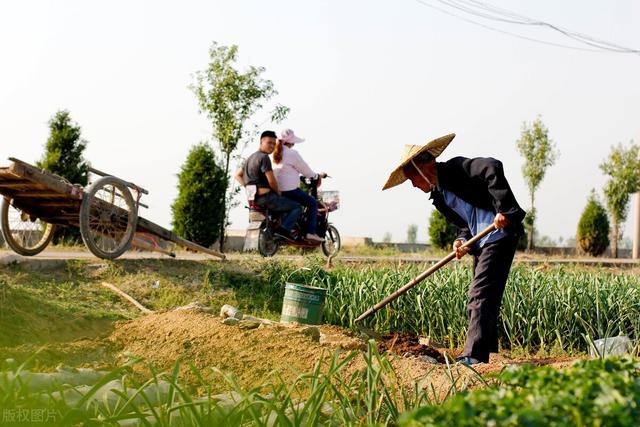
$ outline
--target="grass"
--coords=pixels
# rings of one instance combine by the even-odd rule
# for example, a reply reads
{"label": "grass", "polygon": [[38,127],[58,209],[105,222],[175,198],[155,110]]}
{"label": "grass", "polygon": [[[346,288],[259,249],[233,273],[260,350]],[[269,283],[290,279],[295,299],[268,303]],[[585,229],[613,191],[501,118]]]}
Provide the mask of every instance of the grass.
{"label": "grass", "polygon": [[[418,406],[440,404],[464,389],[458,385],[458,368],[450,368],[451,385],[445,395],[439,396],[429,389],[414,388],[410,390],[398,388],[395,373],[388,359],[377,352],[376,345],[370,342],[366,353],[352,352],[345,356],[339,352],[322,357],[311,372],[301,373],[294,382],[288,384],[277,378],[251,389],[244,389],[238,385],[233,376],[212,368],[218,381],[226,382],[230,392],[223,394],[213,394],[210,382],[204,381],[205,373],[193,367],[189,368],[200,381],[196,386],[182,383],[179,376],[180,362],[176,364],[171,372],[158,372],[148,364],[149,378],[141,379],[131,375],[132,368],[142,361],[134,360],[124,366],[110,371],[86,385],[70,386],[52,382],[44,389],[29,381],[23,365],[13,369],[4,366],[0,371],[0,413],[27,411],[39,408],[53,414],[51,425],[74,425],[78,423],[108,425],[251,425],[258,426],[339,425],[343,426],[395,425],[400,415]],[[364,364],[363,369],[346,375],[345,366],[360,357]]]}
{"label": "grass", "polygon": [[[551,371],[522,368],[499,375],[486,391],[466,391],[459,368],[449,368],[449,388],[442,394],[429,386],[429,377],[413,388],[401,388],[388,358],[371,346],[363,353],[325,355],[312,372],[302,373],[292,384],[276,379],[250,389],[239,387],[233,376],[214,369],[206,372],[189,366],[197,383],[186,383],[178,374],[182,361],[170,372],[158,372],[148,364],[148,375],[141,378],[138,360],[118,369],[100,337],[109,333],[114,321],[138,316],[138,311],[99,284],[105,280],[116,285],[152,309],[160,310],[198,301],[216,309],[227,302],[260,317],[279,318],[284,283],[289,281],[326,287],[329,291],[324,317],[332,323],[348,325],[363,310],[417,274],[421,267],[382,264],[324,269],[324,258],[309,256],[303,265],[273,259],[263,262],[197,262],[161,260],[102,262],[70,261],[52,269],[33,271],[27,266],[13,265],[0,271],[0,354],[18,361],[0,361],[0,417],[21,410],[33,411],[44,409],[54,414],[57,425],[169,425],[173,423],[188,425],[405,425],[564,425],[552,413],[565,415],[566,425],[621,425],[638,419],[638,362],[593,361],[563,375]],[[640,317],[640,278],[632,274],[562,266],[537,269],[516,265],[508,285],[500,324],[502,344],[529,353],[545,349],[574,352],[585,351],[588,339],[624,333],[637,340]],[[471,278],[468,262],[449,266],[375,317],[370,324],[378,330],[408,330],[429,334],[455,347],[463,340],[466,321],[464,314],[466,288]],[[14,373],[39,367],[49,371],[60,362],[84,365],[95,363],[112,367],[99,382],[82,387],[58,385],[45,391],[34,389],[34,384],[17,380]],[[228,386],[229,393],[214,395],[210,374]],[[361,357],[364,368],[348,375],[344,366]],[[74,347],[79,338],[90,338],[88,347]]]}
{"label": "grass", "polygon": [[[280,314],[285,282],[289,281],[328,288],[324,317],[326,322],[350,327],[355,317],[417,275],[425,267],[387,263],[338,265],[330,271],[324,269],[325,258],[316,255],[307,257],[303,265],[276,259],[228,263],[163,260],[127,260],[94,264],[83,261],[67,261],[63,266],[43,271],[30,271],[24,266],[11,266],[0,273],[0,346],[46,342],[47,337],[81,329],[101,328],[100,323],[130,318],[139,314],[136,310],[99,284],[104,281],[115,284],[152,310],[170,309],[196,301],[218,310],[224,304],[232,304],[247,313],[276,320]],[[632,273],[565,266],[537,268],[517,264],[512,270],[503,301],[499,327],[500,340],[503,348],[530,353],[586,352],[588,339],[625,334],[636,340],[640,335],[640,278]],[[428,336],[451,347],[460,347],[464,340],[467,322],[465,309],[467,287],[471,280],[470,263],[455,263],[441,270],[373,317],[369,325],[379,331],[411,331]],[[26,329],[20,327],[28,324],[34,326]]]}
{"label": "grass", "polygon": [[114,284],[152,310],[164,310],[198,301],[216,311],[224,304],[232,304],[247,313],[275,320],[279,319],[283,291],[279,289],[281,273],[296,270],[293,264],[274,261],[264,265],[251,263],[233,262],[228,263],[163,260],[120,260],[115,262],[65,261],[39,265],[13,264],[0,270],[0,355],[22,361],[39,348],[44,347],[35,362],[39,369],[50,370],[60,363],[70,363],[101,367],[114,362],[109,342],[103,339],[111,334],[116,321],[134,318],[140,314],[138,310],[111,291],[101,286],[102,281]]}
{"label": "grass", "polygon": [[[634,426],[640,413],[640,362],[630,359],[602,359],[580,362],[561,371],[546,367],[512,366],[504,370],[489,385],[474,370],[460,366],[448,366],[449,387],[445,396],[439,396],[431,387],[398,388],[393,367],[385,356],[378,353],[374,344],[370,343],[366,352],[343,355],[337,352],[322,358],[311,372],[300,374],[291,384],[276,379],[249,389],[239,387],[233,376],[212,368],[217,381],[226,382],[230,392],[215,395],[203,371],[189,367],[199,382],[198,387],[181,383],[179,361],[170,372],[159,372],[149,365],[150,376],[141,379],[131,375],[132,368],[142,361],[134,360],[99,377],[71,386],[53,381],[44,386],[35,386],[22,366],[15,368],[0,365],[0,411],[3,415],[3,426],[28,425],[16,419],[18,414],[31,415],[43,410],[47,415],[47,425],[96,425],[119,426],[149,425],[170,426],[248,425],[255,426],[402,426],[407,427],[447,425],[456,426],[547,426],[604,425]],[[474,376],[484,387],[472,390],[460,385],[460,378],[467,374]],[[357,358],[363,358],[364,368],[347,375],[344,368]]]}
{"label": "grass", "polygon": [[[640,338],[640,277],[635,275],[564,266],[539,269],[519,265],[513,268],[505,291],[499,323],[499,335],[503,348],[521,348],[528,352],[549,351],[583,352],[587,350],[588,338],[595,339],[610,336],[627,335],[632,339]],[[472,278],[471,267],[466,263],[452,265],[437,272],[423,283],[377,313],[367,325],[379,331],[410,331],[428,336],[438,342],[445,342],[451,347],[460,347],[464,342],[467,323],[465,306],[467,290]],[[297,271],[290,278],[296,282],[327,288],[328,294],[325,309],[325,320],[330,323],[353,327],[353,321],[357,316],[419,274],[424,266],[381,266],[375,265],[357,269],[341,266],[328,272],[318,267]]]}

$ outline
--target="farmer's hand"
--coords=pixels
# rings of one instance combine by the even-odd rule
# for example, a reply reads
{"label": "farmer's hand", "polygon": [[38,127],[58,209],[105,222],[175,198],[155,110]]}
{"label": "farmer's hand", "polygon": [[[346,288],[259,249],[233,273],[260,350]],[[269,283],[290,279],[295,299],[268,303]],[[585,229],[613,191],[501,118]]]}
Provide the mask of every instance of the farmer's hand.
{"label": "farmer's hand", "polygon": [[456,253],[456,258],[459,259],[469,252],[469,248],[468,247],[464,247],[463,249],[462,245],[464,244],[464,240],[460,239],[458,239],[454,241],[453,245],[453,249]]}
{"label": "farmer's hand", "polygon": [[509,224],[509,220],[501,213],[497,213],[494,219],[493,223],[496,228],[497,229],[501,229],[505,227]]}

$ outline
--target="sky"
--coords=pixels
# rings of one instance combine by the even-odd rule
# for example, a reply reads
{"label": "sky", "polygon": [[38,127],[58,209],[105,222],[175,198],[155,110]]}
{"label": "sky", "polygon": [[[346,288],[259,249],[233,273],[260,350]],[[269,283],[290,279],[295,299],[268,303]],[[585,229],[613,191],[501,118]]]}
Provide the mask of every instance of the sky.
{"label": "sky", "polygon": [[[528,191],[521,174],[522,160],[515,147],[523,124],[540,116],[561,154],[536,192],[539,233],[556,239],[572,237],[592,187],[601,194],[606,179],[598,168],[615,143],[640,142],[640,55],[564,49],[512,37],[461,20],[425,5],[448,8],[436,0],[356,1],[123,1],[97,2],[56,0],[0,3],[0,165],[5,166],[9,156],[33,163],[41,157],[48,134],[47,122],[59,109],[68,109],[88,142],[85,155],[94,167],[134,182],[150,191],[142,216],[170,228],[172,203],[177,193],[177,174],[192,145],[206,140],[213,144],[211,123],[199,111],[195,95],[189,89],[195,72],[206,68],[211,42],[239,46],[239,68],[249,65],[266,67],[263,77],[272,81],[279,94],[251,121],[262,129],[290,128],[307,140],[297,148],[313,169],[331,174],[322,189],[340,191],[341,208],[330,217],[343,236],[364,236],[379,240],[388,232],[394,241],[404,241],[409,224],[418,224],[418,240],[427,241],[428,218],[433,209],[426,195],[406,184],[381,193],[386,178],[399,162],[404,144],[422,144],[452,131],[458,135],[440,158],[488,156],[500,159],[517,200],[525,210],[530,207]],[[640,50],[640,3],[636,1],[520,1],[488,0],[494,5],[621,45]],[[529,29],[482,21],[497,28],[554,43],[581,46],[558,34],[538,27]],[[269,124],[266,111],[278,102],[292,109],[285,123]],[[243,202],[231,212],[232,229],[246,228],[247,212]],[[257,149],[258,140],[252,140],[239,152],[244,158]],[[632,233],[631,208],[624,234]]]}

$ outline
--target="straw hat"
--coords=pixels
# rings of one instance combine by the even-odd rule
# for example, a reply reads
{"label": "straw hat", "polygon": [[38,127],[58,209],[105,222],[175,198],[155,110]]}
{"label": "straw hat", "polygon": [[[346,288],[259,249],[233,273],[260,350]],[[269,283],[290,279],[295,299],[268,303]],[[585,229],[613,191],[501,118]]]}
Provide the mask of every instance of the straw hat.
{"label": "straw hat", "polygon": [[417,145],[405,145],[404,151],[400,165],[392,172],[382,189],[383,190],[399,185],[409,178],[403,172],[404,166],[417,156],[425,151],[432,155],[435,159],[444,151],[451,141],[455,138],[455,134],[452,133],[433,140],[423,146]]}

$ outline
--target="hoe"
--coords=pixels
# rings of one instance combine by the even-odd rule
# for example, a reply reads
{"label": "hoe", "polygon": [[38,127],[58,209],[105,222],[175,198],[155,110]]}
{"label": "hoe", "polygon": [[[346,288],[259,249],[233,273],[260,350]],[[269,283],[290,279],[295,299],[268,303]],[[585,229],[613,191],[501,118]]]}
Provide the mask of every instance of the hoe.
{"label": "hoe", "polygon": [[[448,263],[456,257],[456,252],[452,251],[448,255],[397,290],[373,306],[368,309],[355,320],[355,326],[361,333],[371,338],[377,339],[381,338],[380,334],[362,325],[363,321],[402,295],[421,282],[433,273]],[[491,232],[495,230],[495,226],[492,224],[462,245],[463,248],[470,247]]]}

